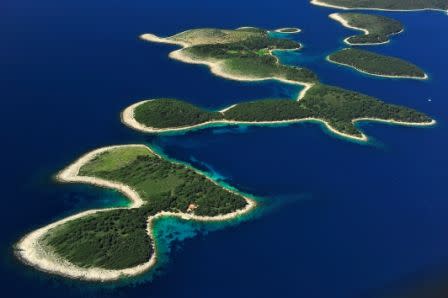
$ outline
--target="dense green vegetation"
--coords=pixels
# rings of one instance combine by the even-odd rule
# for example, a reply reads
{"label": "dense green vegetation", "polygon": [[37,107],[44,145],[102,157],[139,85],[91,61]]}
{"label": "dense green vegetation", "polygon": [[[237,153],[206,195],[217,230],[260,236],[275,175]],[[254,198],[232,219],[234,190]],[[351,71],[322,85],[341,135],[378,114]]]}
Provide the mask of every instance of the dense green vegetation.
{"label": "dense green vegetation", "polygon": [[314,73],[306,69],[292,66],[288,66],[278,63],[277,59],[269,53],[272,50],[283,50],[300,48],[300,44],[294,41],[287,39],[272,38],[266,35],[261,37],[251,37],[246,40],[233,43],[199,45],[190,47],[182,50],[190,56],[200,60],[224,61],[224,67],[227,72],[233,74],[256,78],[267,78],[274,77],[302,82],[311,82],[317,79]]}
{"label": "dense green vegetation", "polygon": [[237,58],[226,60],[225,67],[226,71],[232,74],[241,75],[253,78],[275,78],[298,82],[315,82],[317,79],[314,73],[305,68],[284,65],[277,63],[275,58],[271,56],[264,56],[256,59],[251,59]]}
{"label": "dense green vegetation", "polygon": [[163,100],[149,101],[137,107],[134,112],[134,116],[137,121],[147,126],[158,128],[185,126],[193,125],[203,123],[212,120],[216,120],[222,118],[222,114],[218,112],[212,112],[204,111],[190,104],[173,99],[165,99]]}
{"label": "dense green vegetation", "polygon": [[299,102],[287,99],[267,99],[251,102],[240,103],[224,113],[226,119],[230,120],[247,122],[264,121],[279,121],[304,118],[309,117],[310,114],[306,111],[301,109]]}
{"label": "dense green vegetation", "polygon": [[424,78],[425,76],[425,72],[415,65],[399,58],[377,54],[369,51],[351,48],[346,48],[330,55],[328,60],[343,64],[360,70],[370,74],[389,76],[407,77]]}
{"label": "dense green vegetation", "polygon": [[213,28],[191,29],[177,34],[166,39],[178,42],[186,43],[190,46],[205,44],[214,44],[233,43],[246,40],[249,38],[255,38],[260,37],[267,36],[268,32],[265,30],[253,27],[245,27],[234,30],[221,29]]}
{"label": "dense green vegetation", "polygon": [[430,118],[423,114],[414,110],[408,108],[395,105],[387,104],[374,98],[358,93],[327,85],[319,84],[309,90],[304,98],[298,102],[285,100],[274,100],[260,101],[240,104],[225,113],[225,118],[230,120],[249,121],[276,121],[309,118],[309,117],[325,120],[335,129],[340,132],[355,136],[360,136],[361,134],[357,128],[353,125],[353,120],[359,118],[375,118],[411,122],[429,122]]}
{"label": "dense green vegetation", "polygon": [[224,70],[230,74],[244,76],[257,79],[272,78],[286,79],[301,82],[313,82],[317,80],[316,75],[308,69],[280,64],[275,56],[271,54],[271,50],[289,50],[298,49],[302,46],[297,42],[289,39],[277,38],[269,36],[268,32],[257,28],[247,27],[234,30],[210,29],[196,29],[183,32],[168,38],[171,40],[184,42],[189,45],[182,50],[184,54],[194,59],[215,62],[222,62]]}
{"label": "dense green vegetation", "polygon": [[298,43],[289,39],[283,39],[266,36],[261,36],[259,37],[251,37],[243,41],[231,43],[215,44],[205,44],[189,47],[187,52],[192,55],[198,58],[211,59],[251,58],[257,58],[256,52],[261,49],[273,50],[276,49],[297,49],[302,46]]}
{"label": "dense green vegetation", "polygon": [[356,92],[350,91],[336,87],[324,85],[321,84],[314,87],[309,90],[304,98],[299,102],[302,109],[310,111],[312,116],[321,119],[325,119],[332,127],[341,132],[353,135],[359,136],[360,132],[353,124],[352,120],[359,118],[373,118],[406,122],[421,123],[430,122],[431,118],[424,114],[413,109],[401,106],[385,103],[375,98]]}
{"label": "dense green vegetation", "polygon": [[351,26],[368,30],[369,34],[362,34],[354,36],[349,37],[346,41],[352,44],[356,44],[383,43],[389,41],[390,35],[400,33],[403,29],[403,25],[399,21],[386,17],[377,15],[373,15],[357,13],[339,13],[338,15],[347,21],[350,26]]}
{"label": "dense green vegetation", "polygon": [[[190,204],[196,204],[195,214],[212,216],[231,212],[242,207],[246,204],[244,199],[240,196],[232,193],[215,184],[204,176],[198,174],[194,171],[180,164],[176,164],[147,153],[146,154],[137,156],[131,163],[112,171],[106,170],[94,170],[81,168],[80,175],[98,177],[103,178],[107,180],[120,182],[131,187],[137,191],[142,199],[159,210],[169,210],[186,212]],[[116,152],[118,158],[122,153]]]}
{"label": "dense green vegetation", "polygon": [[143,263],[149,259],[151,254],[151,240],[147,234],[147,217],[161,211],[192,212],[197,215],[213,216],[228,213],[244,207],[246,203],[243,197],[226,190],[212,181],[181,164],[176,164],[160,158],[143,147],[121,147],[104,152],[80,169],[80,176],[98,177],[131,186],[145,202],[140,208],[103,211],[68,222],[53,229],[46,235],[44,242],[52,248],[56,253],[74,264],[83,267],[100,267],[110,269],[121,269],[131,267]]}
{"label": "dense green vegetation", "polygon": [[[299,101],[294,101],[287,99],[268,99],[251,102],[241,103],[223,113],[223,117],[220,117],[215,120],[226,120],[248,122],[265,122],[289,120],[295,120],[307,118],[312,118],[321,119],[327,122],[337,131],[354,136],[361,136],[361,132],[354,126],[353,121],[358,118],[374,118],[407,122],[431,122],[430,118],[424,114],[408,108],[385,103],[377,99],[360,93],[354,92],[331,86],[321,84],[317,84],[307,92],[306,96]],[[144,108],[152,104],[163,105],[164,100],[153,101],[148,102]],[[145,123],[152,124],[156,119],[145,118]],[[203,113],[208,113],[212,118],[212,112],[202,110]],[[178,102],[179,105],[190,105],[186,103]]]}
{"label": "dense green vegetation", "polygon": [[424,9],[439,9],[448,10],[448,0],[318,0],[320,2],[332,5],[339,6],[347,8],[375,8],[393,10],[401,10]]}
{"label": "dense green vegetation", "polygon": [[153,252],[150,239],[146,231],[147,224],[146,221],[148,215],[155,212],[146,207],[137,209],[124,209],[99,212],[66,223],[53,229],[47,233],[43,241],[48,245],[60,256],[74,264],[84,268],[93,267],[98,267],[110,269],[121,269],[131,267],[143,263],[148,260]]}

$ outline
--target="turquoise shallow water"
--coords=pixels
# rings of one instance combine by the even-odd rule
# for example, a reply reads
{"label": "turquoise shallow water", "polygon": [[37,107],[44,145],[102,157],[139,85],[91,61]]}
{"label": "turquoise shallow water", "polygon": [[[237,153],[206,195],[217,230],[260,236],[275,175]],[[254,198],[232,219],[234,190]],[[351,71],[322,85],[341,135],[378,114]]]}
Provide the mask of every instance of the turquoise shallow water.
{"label": "turquoise shallow water", "polygon": [[[398,296],[397,291],[404,297],[436,297],[427,290],[420,291],[425,283],[442,298],[448,261],[446,169],[448,165],[446,78],[448,43],[445,36],[448,28],[448,17],[440,13],[379,13],[402,20],[407,30],[393,38],[390,44],[370,49],[376,52],[399,56],[417,64],[430,74],[431,79],[425,82],[372,78],[324,61],[325,56],[343,46],[342,40],[353,33],[327,18],[331,10],[289,0],[276,2],[244,1],[207,2],[203,0],[159,2],[138,0],[131,3],[120,1],[79,1],[73,2],[20,0],[0,3],[0,29],[3,45],[0,49],[0,95],[3,113],[0,119],[2,126],[1,182],[4,212],[0,218],[0,282],[5,296],[18,297],[237,297],[279,297],[353,298]],[[56,184],[51,176],[85,152],[100,146],[147,142],[171,158],[191,164],[224,183],[261,198],[264,206],[261,213],[241,223],[221,226],[192,224],[173,219],[162,219],[157,227],[164,256],[157,271],[128,282],[103,285],[67,280],[40,272],[23,265],[13,256],[11,246],[25,233],[54,220],[84,209],[127,204],[117,193],[84,186]],[[237,126],[208,128],[184,134],[153,136],[133,132],[119,123],[119,111],[137,100],[158,97],[177,97],[209,109],[219,109],[238,102],[266,97],[294,97],[299,89],[273,82],[243,83],[213,77],[206,68],[170,60],[167,56],[172,46],[142,43],[136,36],[145,32],[167,35],[195,27],[239,27],[246,25],[269,28],[298,26],[304,31],[292,37],[305,45],[301,52],[279,53],[283,63],[305,65],[316,72],[324,82],[376,96],[392,103],[403,104],[422,110],[437,119],[438,125],[432,128],[412,128],[365,122],[359,125],[373,140],[363,146],[333,136],[314,123],[303,123],[278,127]]]}

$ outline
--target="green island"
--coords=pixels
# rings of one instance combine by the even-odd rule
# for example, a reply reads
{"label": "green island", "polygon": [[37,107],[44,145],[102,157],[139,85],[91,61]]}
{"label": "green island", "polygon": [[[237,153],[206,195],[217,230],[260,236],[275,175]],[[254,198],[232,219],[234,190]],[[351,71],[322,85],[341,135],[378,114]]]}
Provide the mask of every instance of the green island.
{"label": "green island", "polygon": [[[121,191],[134,201],[130,208],[120,208],[104,209],[86,213],[46,227],[25,237],[18,246],[18,251],[22,258],[33,264],[33,256],[44,253],[49,256],[45,262],[37,261],[35,265],[46,271],[55,272],[72,277],[99,280],[115,279],[125,275],[135,275],[154,264],[156,247],[153,241],[151,222],[157,215],[164,214],[198,220],[226,220],[248,211],[255,203],[237,193],[224,188],[202,174],[182,164],[165,160],[144,145],[125,145],[97,149],[82,158],[57,175],[62,182],[83,182],[116,189]],[[77,172],[72,169],[77,168]]]}
{"label": "green island", "polygon": [[441,10],[445,11],[448,10],[448,0],[311,0],[311,4],[333,8],[346,9],[361,9],[384,10],[400,10],[404,11],[421,10]]}
{"label": "green island", "polygon": [[277,50],[297,50],[301,48],[300,43],[286,38],[275,38],[269,35],[269,31],[262,29],[250,27],[244,27],[233,30],[208,28],[188,30],[166,38],[161,38],[151,34],[145,34],[141,35],[142,40],[180,45],[184,48],[171,53],[170,57],[189,63],[207,64],[215,74],[237,80],[256,80],[275,79],[297,83],[312,83],[317,81],[316,75],[308,69],[294,66],[282,65],[272,53]]}
{"label": "green island", "polygon": [[360,13],[335,13],[330,15],[331,18],[339,22],[344,26],[353,29],[364,31],[364,34],[357,35],[346,38],[344,42],[351,45],[372,45],[388,43],[390,41],[389,37],[392,35],[397,34],[403,31],[403,26],[399,21],[386,17]]}
{"label": "green island", "polygon": [[[308,69],[281,64],[272,52],[275,50],[289,50],[300,48],[300,44],[292,40],[272,37],[266,30],[252,27],[245,27],[234,30],[220,29],[200,29],[188,30],[169,37],[163,38],[150,34],[145,34],[140,37],[147,41],[181,45],[182,49],[170,53],[170,57],[189,63],[207,64],[216,75],[237,80],[275,79],[305,86],[296,101],[289,100],[260,100],[249,105],[242,103],[220,111],[205,111],[192,105],[176,100],[155,100],[135,104],[125,109],[122,114],[122,122],[132,128],[145,132],[161,133],[169,131],[185,130],[215,124],[234,124],[243,123],[260,124],[314,120],[319,120],[325,123],[330,130],[341,135],[364,141],[368,138],[355,127],[354,122],[364,119],[393,122],[409,125],[427,125],[436,123],[424,114],[405,107],[387,104],[370,96],[320,83],[314,73]],[[248,116],[259,109],[264,109],[263,113],[258,113],[253,117]],[[380,57],[375,56],[375,62],[378,62]],[[403,65],[396,63],[397,67]]]}
{"label": "green island", "polygon": [[355,126],[355,122],[360,119],[367,119],[389,121],[406,124],[432,124],[433,120],[424,114],[409,108],[385,103],[369,96],[335,87],[322,84],[317,84],[307,92],[305,97],[298,101],[287,99],[267,99],[237,104],[221,111],[208,111],[182,101],[173,99],[161,99],[144,101],[134,106],[133,111],[134,120],[141,126],[135,128],[143,131],[154,132],[166,132],[176,130],[180,128],[188,129],[216,124],[263,124],[289,122],[296,122],[308,120],[319,120],[325,122],[328,127],[336,133],[352,138],[363,140],[367,139],[361,131]]}
{"label": "green island", "polygon": [[327,56],[328,61],[350,67],[367,74],[384,77],[399,78],[422,79],[427,79],[427,76],[424,71],[417,66],[399,58],[382,55],[365,50],[350,48],[346,48]]}

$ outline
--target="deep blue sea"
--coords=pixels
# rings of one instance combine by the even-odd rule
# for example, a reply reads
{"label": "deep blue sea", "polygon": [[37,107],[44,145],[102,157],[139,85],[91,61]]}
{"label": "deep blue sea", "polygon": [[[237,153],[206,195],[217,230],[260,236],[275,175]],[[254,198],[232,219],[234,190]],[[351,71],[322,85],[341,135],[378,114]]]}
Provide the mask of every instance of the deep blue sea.
{"label": "deep blue sea", "polygon": [[[406,32],[393,37],[390,44],[368,48],[373,51],[401,57],[420,66],[431,75],[428,81],[380,79],[360,74],[352,70],[325,62],[325,56],[344,46],[342,40],[353,33],[327,17],[333,10],[309,5],[307,0],[249,1],[228,0],[224,1],[78,0],[7,0],[0,2],[0,59],[1,149],[0,284],[3,297],[243,297],[382,298],[398,291],[406,298],[428,285],[429,289],[448,283],[448,110],[447,91],[448,15],[438,12],[382,13],[404,22]],[[169,219],[161,220],[156,227],[163,253],[162,261],[156,270],[126,283],[99,284],[70,280],[40,272],[23,264],[14,257],[12,246],[23,235],[54,220],[85,209],[127,204],[118,193],[83,185],[62,185],[54,182],[53,175],[83,153],[100,146],[143,142],[152,145],[170,158],[186,162],[243,191],[260,197],[262,208],[253,216],[238,224],[204,225]],[[363,145],[336,137],[317,124],[305,123],[280,127],[217,127],[172,136],[150,136],[131,131],[120,123],[119,114],[122,109],[138,100],[157,97],[176,97],[207,108],[218,109],[237,102],[268,97],[295,97],[299,89],[275,82],[245,83],[226,80],[211,75],[206,67],[184,64],[167,58],[172,46],[146,43],[138,39],[139,34],[150,32],[165,36],[191,28],[208,27],[234,28],[242,26],[257,26],[269,29],[291,26],[303,29],[294,38],[305,45],[301,52],[278,54],[284,63],[305,66],[315,71],[324,82],[372,95],[391,103],[407,105],[428,113],[439,122],[434,128],[412,128],[373,123],[359,125],[373,139]]]}

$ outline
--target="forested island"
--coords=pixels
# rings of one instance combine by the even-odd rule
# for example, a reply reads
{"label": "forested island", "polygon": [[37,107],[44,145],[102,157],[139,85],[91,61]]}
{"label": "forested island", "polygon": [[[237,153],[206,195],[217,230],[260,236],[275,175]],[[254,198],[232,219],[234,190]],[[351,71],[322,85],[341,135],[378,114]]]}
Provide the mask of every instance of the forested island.
{"label": "forested island", "polygon": [[429,125],[435,123],[432,119],[424,114],[409,108],[385,103],[375,98],[360,93],[322,84],[317,84],[306,93],[305,97],[298,101],[287,99],[266,99],[237,104],[221,111],[208,111],[185,102],[173,99],[161,99],[144,101],[132,106],[127,112],[128,116],[122,118],[124,123],[138,130],[149,132],[167,132],[181,129],[185,130],[212,125],[259,124],[269,124],[306,121],[323,121],[329,129],[338,134],[347,137],[365,141],[367,137],[355,126],[355,122],[361,120],[369,120],[387,121],[399,124],[412,125]]}
{"label": "forested island", "polygon": [[254,206],[254,202],[237,193],[224,188],[202,174],[185,165],[165,160],[144,145],[124,145],[98,149],[84,156],[57,175],[61,182],[77,182],[93,184],[118,190],[122,192],[132,200],[133,204],[128,208],[115,208],[89,211],[67,218],[35,231],[24,237],[17,246],[17,254],[25,261],[43,270],[76,278],[95,280],[108,280],[138,274],[152,266],[156,259],[156,247],[152,233],[152,221],[159,216],[166,215],[198,220],[225,220],[246,212]]}
{"label": "forested island", "polygon": [[387,17],[358,13],[335,13],[330,15],[331,18],[339,22],[344,26],[352,29],[364,31],[364,34],[352,36],[345,39],[344,42],[351,45],[373,45],[386,43],[390,41],[389,37],[392,35],[397,34],[403,31],[403,25],[398,21]]}
{"label": "forested island", "polygon": [[342,9],[351,9],[394,10],[412,11],[413,10],[448,10],[448,0],[311,0],[312,4],[316,5]]}
{"label": "forested island", "polygon": [[[188,63],[208,64],[214,74],[233,79],[273,79],[306,85],[296,102],[289,99],[262,100],[248,104],[242,103],[220,111],[207,111],[184,102],[173,99],[154,100],[137,103],[125,109],[122,114],[122,122],[130,127],[141,131],[157,133],[184,130],[218,124],[236,124],[240,123],[261,124],[292,122],[308,120],[318,120],[324,122],[330,130],[347,137],[362,140],[368,140],[355,126],[354,122],[360,119],[372,119],[406,124],[425,125],[435,123],[427,116],[410,108],[387,104],[373,97],[340,88],[321,84],[314,73],[307,69],[281,64],[277,58],[272,54],[272,50],[288,50],[300,48],[300,44],[292,40],[272,37],[265,30],[252,27],[245,27],[234,30],[218,29],[192,29],[163,39],[152,34],[141,35],[143,40],[182,45],[182,49],[172,52],[169,56]],[[369,56],[373,63],[394,62],[391,68],[399,66],[398,73],[410,70],[395,60],[384,61],[381,56]],[[369,67],[371,62],[366,60],[362,66]],[[358,54],[357,64],[363,56]],[[384,71],[391,71],[388,67]]]}
{"label": "forested island", "polygon": [[427,77],[424,71],[417,66],[402,59],[394,57],[377,54],[369,51],[351,48],[346,48],[328,56],[328,61],[350,67],[362,72],[372,75],[384,77],[418,79],[426,79]]}
{"label": "forested island", "polygon": [[172,52],[169,57],[188,63],[204,64],[209,66],[214,73],[220,76],[237,80],[259,80],[274,79],[304,85],[311,84],[317,81],[316,75],[306,68],[284,65],[271,53],[275,50],[297,50],[301,48],[300,43],[289,39],[272,37],[267,30],[250,27],[244,27],[233,30],[208,28],[188,30],[166,38],[161,38],[151,34],[142,34],[141,39],[148,41],[182,45],[182,49]]}

